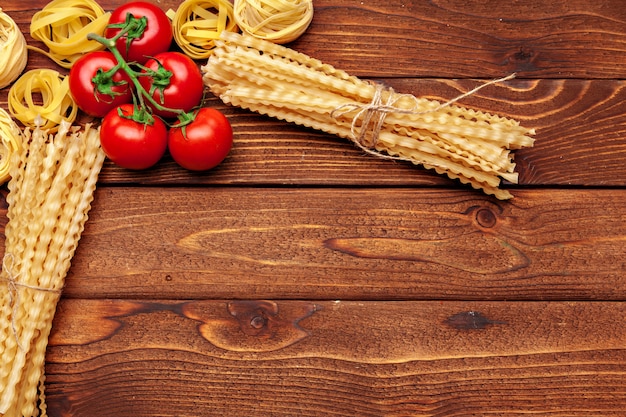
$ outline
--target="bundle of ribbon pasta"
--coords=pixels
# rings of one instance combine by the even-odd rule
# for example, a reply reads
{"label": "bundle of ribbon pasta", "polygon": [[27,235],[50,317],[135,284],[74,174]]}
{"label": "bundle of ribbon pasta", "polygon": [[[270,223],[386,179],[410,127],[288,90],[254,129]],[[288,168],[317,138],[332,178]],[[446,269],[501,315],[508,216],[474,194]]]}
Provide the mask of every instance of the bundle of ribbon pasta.
{"label": "bundle of ribbon pasta", "polygon": [[44,359],[52,322],[70,264],[85,224],[104,157],[99,140],[99,130],[88,125],[81,129],[63,122],[55,135],[38,128],[24,130],[22,151],[13,154],[11,161],[8,201],[8,222],[5,229],[5,251],[0,278],[0,351],[2,355],[0,366],[0,416],[14,417],[46,415],[44,388]]}
{"label": "bundle of ribbon pasta", "polygon": [[364,150],[380,157],[410,161],[494,195],[501,200],[513,197],[508,191],[500,188],[501,178],[516,184],[518,178],[511,150],[532,146],[534,130],[522,127],[516,120],[462,107],[454,103],[461,98],[471,94],[474,90],[445,103],[396,92],[381,85],[359,79],[320,61],[286,47],[246,35],[223,32],[206,64],[202,67],[205,83],[223,102],[350,139]]}

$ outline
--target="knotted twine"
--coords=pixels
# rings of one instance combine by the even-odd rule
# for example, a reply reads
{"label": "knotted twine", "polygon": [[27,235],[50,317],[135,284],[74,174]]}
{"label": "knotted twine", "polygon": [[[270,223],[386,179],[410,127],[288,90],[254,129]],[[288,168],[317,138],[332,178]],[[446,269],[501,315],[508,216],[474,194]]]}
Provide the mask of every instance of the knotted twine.
{"label": "knotted twine", "polygon": [[21,282],[19,280],[20,273],[14,274],[13,269],[15,260],[12,253],[6,253],[3,258],[2,263],[2,274],[0,275],[0,279],[6,282],[9,296],[9,304],[12,309],[11,325],[13,334],[19,349],[23,351],[25,350],[20,341],[16,324],[16,319],[20,303],[20,288],[29,289],[35,291],[41,291],[47,293],[51,293],[60,296],[62,292],[60,289],[50,288],[32,285]]}
{"label": "knotted twine", "polygon": [[[516,72],[501,78],[492,80],[441,104],[433,109],[417,111],[418,102],[416,96],[409,94],[398,94],[390,87],[386,87],[379,83],[374,83],[375,91],[371,102],[367,104],[357,103],[350,103],[337,106],[330,114],[331,118],[336,119],[351,112],[358,110],[351,122],[351,140],[363,151],[381,158],[402,161],[414,162],[414,159],[398,156],[387,155],[376,150],[379,135],[383,127],[386,116],[391,113],[413,115],[421,115],[436,112],[450,106],[488,86],[515,78]],[[402,98],[408,98],[416,104],[410,109],[399,108],[394,105]],[[431,163],[430,165],[437,166]]]}

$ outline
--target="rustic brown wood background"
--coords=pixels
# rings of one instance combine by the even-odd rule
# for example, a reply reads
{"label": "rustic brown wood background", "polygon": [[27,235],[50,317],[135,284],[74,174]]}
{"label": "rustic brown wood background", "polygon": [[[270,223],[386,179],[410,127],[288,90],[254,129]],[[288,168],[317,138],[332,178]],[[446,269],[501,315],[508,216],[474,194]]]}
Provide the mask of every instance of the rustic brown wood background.
{"label": "rustic brown wood background", "polygon": [[[589,416],[626,415],[626,165],[626,3],[612,0],[513,1],[489,0],[314,0],[315,16],[308,32],[290,46],[359,77],[380,80],[402,92],[449,100],[487,80],[517,72],[519,78],[484,89],[463,101],[464,105],[517,118],[537,131],[535,147],[516,152],[521,185],[509,186],[516,198],[503,203],[418,167],[375,159],[337,138],[225,106],[214,97],[207,103],[226,112],[235,131],[235,147],[226,162],[212,172],[194,175],[178,168],[168,157],[151,171],[136,173],[105,164],[89,220],[72,266],[54,324],[47,357],[47,398],[50,416],[423,416],[520,415]],[[0,4],[27,33],[32,14],[44,6],[44,1],[20,0]],[[28,68],[55,67],[46,57],[31,53]],[[175,8],[179,1],[161,0],[162,9]],[[7,88],[0,92],[0,105],[6,109]],[[106,0],[101,4],[110,11],[117,2]]]}

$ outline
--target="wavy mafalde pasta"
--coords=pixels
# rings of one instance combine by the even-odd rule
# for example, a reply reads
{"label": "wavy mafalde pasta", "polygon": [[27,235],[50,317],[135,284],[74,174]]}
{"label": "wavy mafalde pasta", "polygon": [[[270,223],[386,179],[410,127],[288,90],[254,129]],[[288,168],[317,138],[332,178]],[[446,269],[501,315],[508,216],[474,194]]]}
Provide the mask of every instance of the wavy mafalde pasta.
{"label": "wavy mafalde pasta", "polygon": [[23,149],[13,154],[11,161],[11,178],[8,184],[8,222],[5,229],[5,253],[0,276],[0,350],[2,357],[0,364],[0,413],[3,417],[46,416],[46,409],[44,388],[44,360],[53,318],[69,268],[87,219],[100,170],[105,157],[99,143],[99,130],[89,125],[81,128],[63,122],[57,133],[53,134],[38,128],[23,130]]}
{"label": "wavy mafalde pasta", "polygon": [[234,13],[237,24],[244,33],[279,44],[283,44],[294,41],[304,33],[311,23],[313,16],[313,5],[312,0],[234,0]]}
{"label": "wavy mafalde pasta", "polygon": [[8,100],[9,113],[25,126],[33,128],[37,127],[54,132],[63,121],[71,123],[76,119],[78,112],[78,107],[71,96],[68,77],[61,74],[57,70],[47,69],[34,69],[23,74],[13,85],[9,91]]}
{"label": "wavy mafalde pasta", "polygon": [[500,188],[501,178],[515,184],[518,179],[511,150],[532,146],[534,130],[523,127],[516,120],[458,106],[456,102],[483,87],[512,77],[492,81],[445,103],[396,92],[379,84],[361,80],[329,65],[289,48],[251,36],[224,32],[207,62],[202,68],[204,81],[213,93],[227,103],[352,140],[361,149],[382,158],[407,161],[420,165],[479,189],[500,199],[507,199],[513,197],[508,191]]}
{"label": "wavy mafalde pasta", "polygon": [[22,148],[20,133],[19,128],[10,116],[4,109],[0,108],[0,184],[4,184],[10,177],[11,158],[14,153],[19,153]]}
{"label": "wavy mafalde pasta", "polygon": [[232,2],[228,0],[184,0],[176,10],[168,10],[167,15],[172,21],[173,34],[176,43],[183,51],[193,59],[204,59],[210,56],[211,52],[215,45],[214,43],[223,31],[237,32],[239,31],[234,18]]}
{"label": "wavy mafalde pasta", "polygon": [[96,41],[86,39],[89,33],[103,34],[109,20],[110,12],[105,12],[97,2],[92,0],[53,0],[33,15],[30,27],[30,32],[33,39],[41,41],[46,45],[48,51],[32,46],[29,48],[44,54],[64,68],[70,68],[76,60],[86,53],[104,49],[103,45]]}
{"label": "wavy mafalde pasta", "polygon": [[0,8],[0,89],[9,85],[18,78],[26,66],[28,58],[28,53],[26,41],[24,36],[14,20]]}

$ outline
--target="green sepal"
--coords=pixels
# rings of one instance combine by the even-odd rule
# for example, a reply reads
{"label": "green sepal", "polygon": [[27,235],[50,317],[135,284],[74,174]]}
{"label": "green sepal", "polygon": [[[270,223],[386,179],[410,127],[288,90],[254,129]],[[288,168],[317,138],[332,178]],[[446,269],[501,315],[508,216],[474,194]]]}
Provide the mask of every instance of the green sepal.
{"label": "green sepal", "polygon": [[128,85],[128,82],[124,80],[115,82],[113,79],[114,74],[119,70],[116,66],[110,70],[105,71],[101,68],[99,68],[94,76],[91,81],[95,85],[94,94],[96,100],[101,99],[97,93],[110,97],[112,101],[116,96],[124,94],[113,90],[114,87]]}
{"label": "green sepal", "polygon": [[133,111],[132,115],[127,115],[123,112],[121,107],[117,108],[118,115],[122,118],[134,121],[141,124],[148,125],[154,125],[154,116],[143,107],[135,105],[133,107]]}
{"label": "green sepal", "polygon": [[148,21],[145,16],[138,18],[134,17],[131,13],[127,13],[126,18],[124,23],[112,24],[108,25],[109,28],[117,28],[121,29],[121,33],[126,40],[126,53],[130,48],[131,44],[135,39],[139,39],[143,34],[147,26]]}
{"label": "green sepal", "polygon": [[153,58],[156,62],[158,67],[156,71],[139,64],[139,67],[145,72],[140,74],[140,76],[147,76],[152,79],[150,88],[149,93],[152,96],[157,90],[159,93],[160,104],[164,104],[164,90],[170,86],[173,73],[165,68],[162,63],[154,58]]}

